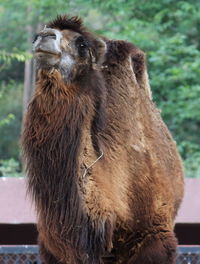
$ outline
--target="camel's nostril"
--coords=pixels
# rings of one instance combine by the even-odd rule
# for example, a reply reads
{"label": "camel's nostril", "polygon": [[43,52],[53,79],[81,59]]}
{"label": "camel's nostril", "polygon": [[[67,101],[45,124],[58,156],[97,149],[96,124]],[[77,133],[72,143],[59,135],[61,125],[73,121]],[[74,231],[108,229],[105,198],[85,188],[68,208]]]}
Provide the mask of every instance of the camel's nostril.
{"label": "camel's nostril", "polygon": [[56,35],[52,33],[48,34],[43,34],[42,37],[44,38],[51,39],[55,39],[56,41]]}
{"label": "camel's nostril", "polygon": [[41,31],[38,35],[37,33],[37,37],[41,37],[43,39],[52,39],[56,40],[56,33],[55,33],[51,30],[44,30],[46,31]]}

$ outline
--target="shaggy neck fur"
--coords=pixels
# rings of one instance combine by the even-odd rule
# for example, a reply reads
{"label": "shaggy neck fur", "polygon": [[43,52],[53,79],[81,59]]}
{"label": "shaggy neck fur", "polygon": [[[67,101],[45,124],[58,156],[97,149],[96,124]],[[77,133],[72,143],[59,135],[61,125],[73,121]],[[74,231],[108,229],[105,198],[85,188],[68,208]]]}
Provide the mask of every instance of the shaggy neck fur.
{"label": "shaggy neck fur", "polygon": [[[67,256],[74,264],[79,259],[84,263],[93,263],[93,261],[99,259],[109,242],[107,232],[109,223],[104,223],[104,229],[96,228],[86,212],[82,192],[82,183],[80,179],[80,170],[79,157],[81,149],[82,132],[89,121],[91,131],[87,132],[92,134],[92,141],[94,148],[98,153],[99,147],[98,133],[100,131],[105,119],[103,111],[105,102],[104,85],[98,79],[98,73],[94,73],[96,80],[95,85],[90,81],[91,87],[78,87],[78,85],[65,85],[60,74],[57,70],[50,72],[40,70],[38,75],[38,79],[36,93],[28,109],[22,141],[26,159],[29,184],[29,189],[36,202],[39,218],[48,223],[47,227],[52,236],[57,237],[57,245],[60,246],[63,255],[66,254],[62,248],[62,243],[65,242],[69,248],[75,249],[77,256]],[[87,255],[82,253],[87,251]]]}

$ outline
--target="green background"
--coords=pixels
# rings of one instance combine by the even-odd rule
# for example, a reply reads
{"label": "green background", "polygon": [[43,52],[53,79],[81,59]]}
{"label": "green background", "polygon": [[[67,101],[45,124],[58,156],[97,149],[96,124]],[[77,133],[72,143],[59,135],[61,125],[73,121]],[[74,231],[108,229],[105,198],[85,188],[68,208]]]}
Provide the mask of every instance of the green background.
{"label": "green background", "polygon": [[28,1],[16,0],[0,0],[0,114],[0,176],[22,176],[21,169],[19,139],[21,127],[23,102],[24,65],[26,60],[30,58],[30,27],[33,33],[33,37],[39,26],[44,24],[59,14],[79,15],[83,17],[86,25],[92,31],[111,38],[128,40],[143,49],[147,56],[151,87],[153,92],[153,98],[157,105],[162,111],[162,117],[167,124],[177,142],[178,148],[184,161],[186,177],[200,177],[200,84],[199,80],[200,76],[200,0],[181,1],[163,0],[109,0],[105,1],[75,0],[71,1],[63,0],[32,0]]}

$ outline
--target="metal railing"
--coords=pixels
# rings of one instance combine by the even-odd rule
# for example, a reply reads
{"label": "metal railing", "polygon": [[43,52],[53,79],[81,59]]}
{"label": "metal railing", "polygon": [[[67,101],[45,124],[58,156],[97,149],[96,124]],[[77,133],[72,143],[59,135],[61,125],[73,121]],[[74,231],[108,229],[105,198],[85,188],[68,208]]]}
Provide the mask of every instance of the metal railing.
{"label": "metal railing", "polygon": [[38,246],[0,246],[0,264],[42,264],[42,263],[39,256]]}
{"label": "metal railing", "polygon": [[176,264],[200,264],[200,246],[179,246],[177,249],[177,257]]}
{"label": "metal railing", "polygon": [[[38,247],[36,246],[0,246],[0,264],[42,264],[42,263],[39,257]],[[200,264],[200,246],[179,246],[177,249],[177,259],[176,264]]]}

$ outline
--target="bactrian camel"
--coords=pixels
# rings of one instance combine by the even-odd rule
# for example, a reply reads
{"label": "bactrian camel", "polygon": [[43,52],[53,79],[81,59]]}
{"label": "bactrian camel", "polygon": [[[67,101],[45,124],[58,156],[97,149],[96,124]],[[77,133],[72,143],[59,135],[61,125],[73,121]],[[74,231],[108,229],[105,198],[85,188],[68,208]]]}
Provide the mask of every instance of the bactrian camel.
{"label": "bactrian camel", "polygon": [[22,144],[28,177],[28,189],[34,200],[37,212],[40,251],[43,261],[47,264],[90,264],[111,263],[134,264],[174,264],[177,241],[173,231],[175,218],[183,195],[183,175],[181,161],[176,149],[176,144],[163,121],[158,110],[152,100],[144,54],[141,50],[129,42],[104,38],[90,33],[83,25],[81,19],[75,17],[59,16],[48,24],[35,38],[33,48],[36,65],[36,91],[31,101],[25,118]]}

